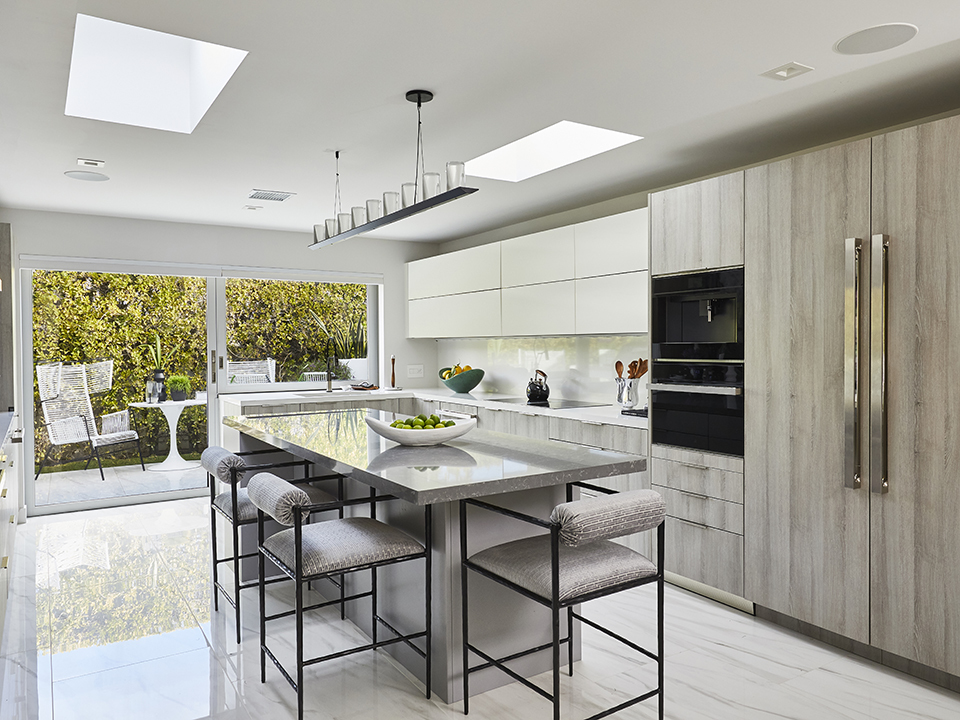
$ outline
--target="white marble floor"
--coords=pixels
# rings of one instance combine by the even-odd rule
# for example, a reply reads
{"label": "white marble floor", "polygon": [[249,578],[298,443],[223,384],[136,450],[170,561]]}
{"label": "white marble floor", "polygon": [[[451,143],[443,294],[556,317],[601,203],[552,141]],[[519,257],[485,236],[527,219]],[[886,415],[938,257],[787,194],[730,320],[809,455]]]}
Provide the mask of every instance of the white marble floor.
{"label": "white marble floor", "polygon": [[[268,683],[259,683],[255,594],[245,602],[243,643],[233,642],[232,611],[211,612],[208,564],[208,510],[203,498],[38,518],[19,528],[6,624],[0,655],[0,720],[95,718],[102,720],[286,719],[295,717],[295,696],[276,671],[268,668]],[[954,719],[960,716],[960,697],[668,585],[666,628],[666,717],[681,720],[747,720],[773,718],[832,720]],[[462,717],[461,706],[425,700],[419,687],[382,654],[366,653],[308,670],[307,717],[317,719],[447,720]],[[584,650],[574,678],[563,677],[564,718],[582,718],[653,681],[655,670],[651,661],[636,658],[587,627],[584,631]],[[587,612],[644,643],[653,640],[650,588],[587,605]],[[472,699],[471,719],[550,718],[548,703],[515,683]],[[309,620],[307,642],[335,647],[358,638],[358,629],[333,613]],[[620,712],[619,718],[656,718],[656,703],[652,702]],[[268,598],[271,605],[289,600],[288,593],[278,589]],[[292,634],[290,628],[278,634],[280,647],[289,647]]]}
{"label": "white marble floor", "polygon": [[144,471],[139,464],[125,466],[105,467],[103,479],[94,462],[88,470],[42,473],[36,481],[36,506],[51,505],[108,498],[129,497],[152,493],[191,489],[206,487],[206,472],[199,466],[184,471],[162,472]]}

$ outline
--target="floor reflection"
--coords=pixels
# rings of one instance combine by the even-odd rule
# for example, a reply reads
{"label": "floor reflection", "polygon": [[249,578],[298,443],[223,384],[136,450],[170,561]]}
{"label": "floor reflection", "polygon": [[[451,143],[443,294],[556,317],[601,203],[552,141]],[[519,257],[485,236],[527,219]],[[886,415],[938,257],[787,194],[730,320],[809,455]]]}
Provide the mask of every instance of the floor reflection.
{"label": "floor reflection", "polygon": [[207,476],[200,466],[183,471],[165,472],[143,471],[139,465],[104,467],[102,480],[95,463],[92,468],[60,472],[42,473],[35,482],[35,501],[37,506],[52,505],[109,498],[130,497],[152,493],[201,488],[206,487]]}

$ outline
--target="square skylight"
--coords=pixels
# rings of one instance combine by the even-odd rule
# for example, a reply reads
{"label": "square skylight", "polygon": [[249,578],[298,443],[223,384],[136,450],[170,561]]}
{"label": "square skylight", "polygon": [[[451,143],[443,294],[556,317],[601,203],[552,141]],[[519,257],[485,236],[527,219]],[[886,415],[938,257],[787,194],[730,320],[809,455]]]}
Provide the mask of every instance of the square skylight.
{"label": "square skylight", "polygon": [[65,115],[183,133],[192,132],[247,55],[245,51],[85,15],[78,14],[68,83]]}
{"label": "square skylight", "polygon": [[466,163],[465,171],[467,175],[516,182],[571,164],[642,139],[643,137],[564,120],[471,160]]}

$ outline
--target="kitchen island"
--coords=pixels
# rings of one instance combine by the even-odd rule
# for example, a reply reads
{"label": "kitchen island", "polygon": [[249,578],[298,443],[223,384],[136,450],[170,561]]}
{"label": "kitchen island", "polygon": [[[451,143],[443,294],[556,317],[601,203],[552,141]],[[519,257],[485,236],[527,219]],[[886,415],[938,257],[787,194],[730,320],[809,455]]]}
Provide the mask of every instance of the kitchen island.
{"label": "kitchen island", "polygon": [[[368,413],[389,423],[393,414],[378,409],[348,409],[251,417],[237,416],[223,418],[224,424],[240,433],[240,449],[276,448],[350,478],[350,496],[359,498],[369,486],[399,498],[378,508],[378,517],[419,537],[422,532],[422,505],[433,505],[433,585],[434,645],[432,689],[448,704],[460,700],[459,545],[458,499],[481,496],[510,508],[547,517],[554,506],[565,500],[565,484],[644,472],[647,458],[550,440],[535,440],[477,429],[440,447],[404,448],[377,435],[363,420]],[[471,607],[476,609],[477,639],[497,652],[543,644],[549,637],[549,612],[492,583],[471,583]],[[377,582],[384,613],[396,627],[415,627],[422,611],[420,580],[400,568],[384,568]],[[470,523],[470,554],[491,545],[531,534],[531,527],[499,517],[478,517]],[[519,660],[516,670],[527,677],[550,667],[547,652]],[[471,692],[479,693],[506,682],[501,672],[480,673],[471,678]],[[395,649],[396,658],[422,680],[422,662],[401,645]],[[366,608],[356,608],[351,617],[366,632]]]}

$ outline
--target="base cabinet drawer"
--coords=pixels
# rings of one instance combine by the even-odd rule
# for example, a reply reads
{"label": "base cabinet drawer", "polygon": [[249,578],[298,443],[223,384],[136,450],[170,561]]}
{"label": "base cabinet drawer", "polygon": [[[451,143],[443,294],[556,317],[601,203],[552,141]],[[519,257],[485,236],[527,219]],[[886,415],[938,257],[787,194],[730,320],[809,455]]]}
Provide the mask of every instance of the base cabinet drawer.
{"label": "base cabinet drawer", "polygon": [[736,534],[742,535],[744,526],[743,505],[714,498],[684,492],[660,485],[654,484],[652,488],[663,496],[669,514],[680,519]]}
{"label": "base cabinet drawer", "polygon": [[522,413],[514,411],[480,408],[478,412],[478,427],[484,430],[509,434],[532,439],[545,440],[549,438],[549,418],[539,415]]}
{"label": "base cabinet drawer", "polygon": [[652,484],[735,503],[743,504],[743,472],[721,465],[713,465],[715,457],[724,457],[725,462],[729,463],[729,459],[724,456],[712,456],[704,453],[689,453],[696,458],[683,460],[665,459],[659,454],[660,446],[655,445],[651,462]]}
{"label": "base cabinet drawer", "polygon": [[668,515],[665,528],[665,569],[676,574],[743,597],[743,536],[691,523]]}
{"label": "base cabinet drawer", "polygon": [[642,455],[647,455],[647,438],[645,429],[608,424],[594,421],[588,421],[551,417],[549,421],[549,438],[614,451]]}

